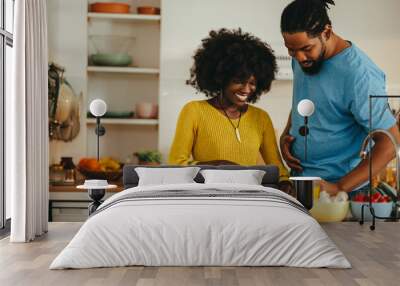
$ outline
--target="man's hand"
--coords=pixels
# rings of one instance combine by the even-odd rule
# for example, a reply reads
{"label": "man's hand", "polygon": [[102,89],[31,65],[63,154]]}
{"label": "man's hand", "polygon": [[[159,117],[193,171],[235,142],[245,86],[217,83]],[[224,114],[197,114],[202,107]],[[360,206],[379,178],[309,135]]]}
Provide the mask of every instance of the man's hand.
{"label": "man's hand", "polygon": [[321,187],[321,191],[325,191],[331,196],[336,196],[338,192],[342,191],[340,187],[337,183],[331,183],[324,180],[321,180],[320,183]]}
{"label": "man's hand", "polygon": [[291,146],[293,142],[295,139],[294,137],[287,134],[283,134],[280,139],[280,147],[283,158],[286,162],[289,167],[297,171],[302,171],[301,163],[299,159],[295,158],[291,153]]}

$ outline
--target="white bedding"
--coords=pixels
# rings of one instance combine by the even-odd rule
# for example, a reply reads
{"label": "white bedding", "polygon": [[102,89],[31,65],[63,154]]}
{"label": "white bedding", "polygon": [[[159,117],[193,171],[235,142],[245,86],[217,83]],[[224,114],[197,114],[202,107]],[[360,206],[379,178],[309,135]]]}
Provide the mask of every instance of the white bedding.
{"label": "white bedding", "polygon": [[88,219],[65,249],[61,252],[51,264],[50,269],[104,267],[135,265],[158,266],[276,266],[350,268],[350,264],[320,226],[312,217],[295,207],[281,202],[259,198],[213,197],[190,197],[158,198],[118,201],[122,198],[138,192],[151,191],[185,190],[205,192],[209,189],[221,191],[258,190],[273,195],[279,195],[294,202],[299,202],[278,190],[260,186],[232,184],[180,184],[175,185],[135,187],[116,194],[104,202],[100,207],[98,213]]}

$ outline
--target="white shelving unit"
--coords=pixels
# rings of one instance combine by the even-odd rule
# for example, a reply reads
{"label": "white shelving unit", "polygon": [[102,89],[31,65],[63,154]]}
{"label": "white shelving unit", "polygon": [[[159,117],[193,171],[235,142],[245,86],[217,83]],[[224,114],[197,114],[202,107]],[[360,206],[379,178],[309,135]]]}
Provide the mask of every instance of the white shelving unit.
{"label": "white shelving unit", "polygon": [[123,73],[144,74],[149,74],[158,75],[159,73],[159,69],[149,68],[128,67],[115,67],[95,66],[88,66],[87,71],[90,72],[94,72],[115,73]]}
{"label": "white shelving unit", "polygon": [[[103,118],[105,119],[101,119],[101,124],[110,125],[158,125],[158,119],[119,119]],[[96,119],[92,118],[88,118],[86,122],[87,122],[88,125],[92,125],[96,124]]]}
{"label": "white shelving unit", "polygon": [[88,15],[88,19],[103,19],[120,20],[141,21],[159,21],[161,20],[161,16],[157,15],[149,15],[129,14],[121,14],[101,13],[93,13],[89,12]]}
{"label": "white shelving unit", "polygon": [[[132,66],[125,67],[103,66],[95,66],[91,64],[86,65],[87,85],[87,92],[86,105],[88,106],[93,99],[101,97],[107,104],[107,110],[111,112],[134,112],[137,104],[142,102],[159,103],[159,82],[161,15],[118,14],[98,13],[86,12],[88,41],[87,50],[88,60],[93,53],[128,53],[132,58]],[[154,150],[158,148],[158,119],[118,118],[102,118],[101,123],[106,127],[106,134],[101,138],[102,152],[101,156],[109,156],[124,162],[129,155],[141,150]],[[87,130],[87,144],[88,156],[94,155],[92,146],[96,145],[95,127],[96,119],[87,117],[84,124]],[[144,0],[143,5],[160,7],[160,0]],[[131,11],[136,12],[135,4],[127,0],[125,2],[131,5]]]}

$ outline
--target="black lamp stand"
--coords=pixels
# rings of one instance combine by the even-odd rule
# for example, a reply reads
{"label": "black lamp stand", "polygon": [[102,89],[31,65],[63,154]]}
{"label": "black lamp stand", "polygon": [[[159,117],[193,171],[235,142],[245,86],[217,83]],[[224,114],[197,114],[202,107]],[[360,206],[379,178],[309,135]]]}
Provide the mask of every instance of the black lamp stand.
{"label": "black lamp stand", "polygon": [[[93,213],[94,213],[101,203],[101,199],[104,197],[105,193],[105,189],[88,189],[88,193],[89,197],[94,201],[88,206],[89,216]],[[100,158],[99,153],[100,146],[99,141],[101,135],[102,137],[105,133],[105,128],[100,123],[100,117],[96,117],[96,126],[95,133],[97,136],[97,160],[98,162]]]}
{"label": "black lamp stand", "polygon": [[305,116],[304,119],[304,125],[299,128],[299,134],[304,137],[305,141],[305,148],[304,153],[305,161],[307,161],[307,137],[309,133],[308,122],[308,116]]}

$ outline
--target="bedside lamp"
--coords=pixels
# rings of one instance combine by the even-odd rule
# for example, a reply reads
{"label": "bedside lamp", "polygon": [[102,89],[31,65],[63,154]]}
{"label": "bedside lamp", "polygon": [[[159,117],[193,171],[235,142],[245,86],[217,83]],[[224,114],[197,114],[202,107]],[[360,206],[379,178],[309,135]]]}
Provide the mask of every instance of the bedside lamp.
{"label": "bedside lamp", "polygon": [[100,118],[106,113],[107,109],[107,105],[104,100],[99,99],[95,99],[90,103],[90,107],[89,108],[90,112],[96,119],[96,127],[95,132],[97,136],[97,159],[99,162],[99,137],[104,135],[105,133],[105,128],[100,123]]}
{"label": "bedside lamp", "polygon": [[299,103],[297,107],[297,110],[299,114],[303,117],[304,117],[304,125],[299,128],[299,133],[300,135],[305,137],[305,162],[307,159],[307,135],[309,134],[308,121],[308,117],[310,117],[314,112],[315,108],[314,103],[310,100],[306,99],[302,99]]}
{"label": "bedside lamp", "polygon": [[[290,177],[289,179],[294,182],[294,185],[296,193],[296,197],[309,211],[313,206],[313,191],[321,179],[322,178],[316,177]],[[311,100],[305,99],[299,102],[297,108],[298,113],[304,118],[304,125],[299,128],[299,134],[305,137],[304,154],[305,161],[307,161],[307,136],[309,133],[308,122],[308,118],[314,113],[315,109],[314,103]]]}
{"label": "bedside lamp", "polygon": [[[89,197],[94,201],[88,206],[89,215],[95,212],[101,203],[101,199],[105,196],[106,189],[110,189],[118,187],[115,185],[109,185],[107,180],[85,180],[85,184],[77,186],[78,189],[87,189]],[[97,161],[99,161],[99,137],[105,135],[105,129],[100,122],[100,118],[106,113],[107,109],[107,104],[103,100],[99,99],[94,99],[90,104],[89,108],[90,112],[96,119],[96,127],[95,132],[97,136]]]}

